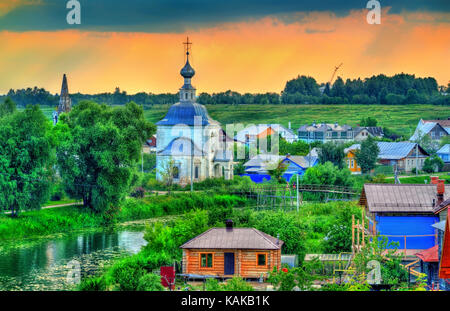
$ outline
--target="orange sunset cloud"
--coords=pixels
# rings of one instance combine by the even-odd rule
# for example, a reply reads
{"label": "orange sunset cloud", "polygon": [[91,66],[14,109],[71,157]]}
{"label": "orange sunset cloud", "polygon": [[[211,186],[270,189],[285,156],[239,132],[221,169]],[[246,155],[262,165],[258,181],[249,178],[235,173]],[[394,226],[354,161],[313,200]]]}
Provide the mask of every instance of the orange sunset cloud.
{"label": "orange sunset cloud", "polygon": [[441,20],[450,20],[449,13],[406,13],[399,15],[389,14],[386,8],[383,12],[381,25],[370,25],[366,23],[366,11],[354,11],[342,18],[330,13],[302,13],[296,22],[284,22],[279,18],[271,17],[243,22],[222,24],[218,26],[193,30],[183,34],[163,33],[121,33],[68,30],[49,32],[0,32],[0,93],[6,93],[10,88],[43,87],[54,93],[59,92],[62,74],[68,73],[70,91],[86,93],[111,92],[117,86],[129,93],[144,91],[153,93],[176,92],[183,83],[179,73],[184,61],[183,42],[187,34],[194,41],[191,62],[197,73],[192,82],[200,92],[218,92],[230,89],[240,92],[280,92],[288,80],[300,75],[310,75],[320,82],[327,82],[330,78],[335,65],[344,63],[338,74],[343,78],[363,78],[382,73],[389,75],[401,72],[413,73],[417,76],[434,76],[442,86],[450,80],[450,24]]}

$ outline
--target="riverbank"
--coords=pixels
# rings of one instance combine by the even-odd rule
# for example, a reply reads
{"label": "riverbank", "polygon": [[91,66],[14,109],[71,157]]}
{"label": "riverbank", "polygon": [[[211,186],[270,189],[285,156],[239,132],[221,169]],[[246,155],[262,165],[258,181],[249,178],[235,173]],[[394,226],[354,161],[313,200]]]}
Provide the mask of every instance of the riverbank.
{"label": "riverbank", "polygon": [[81,206],[66,206],[40,210],[23,212],[16,218],[12,218],[8,215],[0,215],[0,241],[33,237],[41,235],[46,235],[61,232],[67,232],[87,228],[91,228],[108,226],[112,224],[151,218],[169,215],[181,214],[194,209],[207,209],[215,206],[226,207],[234,207],[243,206],[247,203],[245,199],[237,196],[225,195],[214,195],[202,193],[187,193],[170,195],[148,197],[141,199],[126,199],[114,217],[113,222],[103,216]]}

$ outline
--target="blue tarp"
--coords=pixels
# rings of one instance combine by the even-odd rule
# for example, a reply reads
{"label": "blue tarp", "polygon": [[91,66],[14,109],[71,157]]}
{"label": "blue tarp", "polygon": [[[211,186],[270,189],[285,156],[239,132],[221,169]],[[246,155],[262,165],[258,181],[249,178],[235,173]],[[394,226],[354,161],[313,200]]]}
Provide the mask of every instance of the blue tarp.
{"label": "blue tarp", "polygon": [[[406,237],[406,249],[427,249],[435,246],[435,230],[431,225],[439,222],[439,218],[434,216],[376,216],[377,226],[377,230],[379,234],[388,236],[389,242],[399,242],[398,249],[405,249],[405,235]],[[418,235],[431,235],[424,237],[411,237]],[[388,235],[400,236],[402,237],[391,237]]]}

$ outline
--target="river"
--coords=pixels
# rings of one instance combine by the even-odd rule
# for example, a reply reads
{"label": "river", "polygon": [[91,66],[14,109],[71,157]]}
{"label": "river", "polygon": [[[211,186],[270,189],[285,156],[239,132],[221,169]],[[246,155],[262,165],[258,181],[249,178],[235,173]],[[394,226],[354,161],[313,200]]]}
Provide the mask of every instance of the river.
{"label": "river", "polygon": [[27,291],[64,290],[73,289],[78,280],[93,274],[103,266],[120,257],[138,253],[146,243],[143,237],[143,227],[128,227],[120,226],[115,229],[87,230],[79,232],[52,235],[33,239],[26,239],[19,241],[0,242],[0,290],[23,290]]}

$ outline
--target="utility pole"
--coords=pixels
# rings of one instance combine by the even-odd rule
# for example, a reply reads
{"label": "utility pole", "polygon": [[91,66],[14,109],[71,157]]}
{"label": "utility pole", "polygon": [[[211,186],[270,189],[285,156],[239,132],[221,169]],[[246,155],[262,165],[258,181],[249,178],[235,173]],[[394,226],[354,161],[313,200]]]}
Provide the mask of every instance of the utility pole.
{"label": "utility pole", "polygon": [[297,214],[299,211],[299,177],[297,172],[296,177],[296,200]]}
{"label": "utility pole", "polygon": [[193,192],[193,175],[194,163],[193,165],[194,161],[194,143],[195,142],[191,141],[191,172],[190,176],[191,174],[190,183],[191,187],[190,191]]}
{"label": "utility pole", "polygon": [[141,151],[141,173],[143,173],[144,172],[143,167],[144,167],[143,156],[143,151]]}
{"label": "utility pole", "polygon": [[416,177],[418,174],[418,142],[416,145]]}

